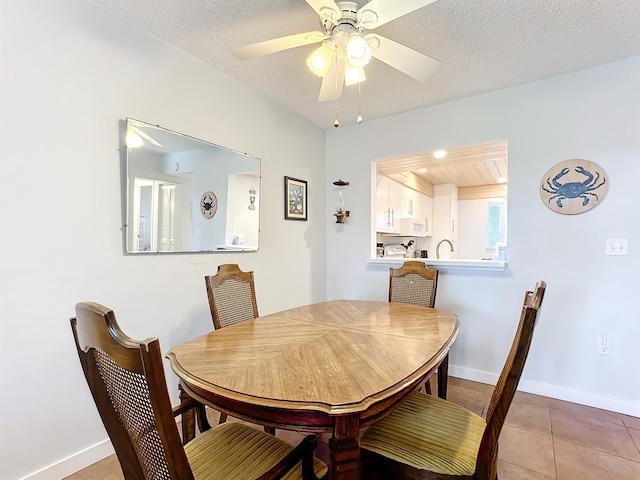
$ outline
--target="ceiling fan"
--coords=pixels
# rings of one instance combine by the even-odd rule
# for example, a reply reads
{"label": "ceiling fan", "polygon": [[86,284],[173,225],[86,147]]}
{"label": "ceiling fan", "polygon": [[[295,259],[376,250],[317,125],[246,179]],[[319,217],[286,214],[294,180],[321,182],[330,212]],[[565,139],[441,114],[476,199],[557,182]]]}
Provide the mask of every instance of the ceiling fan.
{"label": "ceiling fan", "polygon": [[309,56],[307,63],[312,72],[323,78],[318,101],[335,100],[341,96],[343,85],[352,85],[365,80],[364,67],[372,57],[381,61],[417,80],[424,83],[441,64],[441,62],[385,37],[368,32],[395,19],[432,3],[437,0],[377,0],[363,1],[305,0],[319,15],[322,30],[296,34],[235,48],[231,51],[241,61],[301,46],[322,42],[320,47]]}

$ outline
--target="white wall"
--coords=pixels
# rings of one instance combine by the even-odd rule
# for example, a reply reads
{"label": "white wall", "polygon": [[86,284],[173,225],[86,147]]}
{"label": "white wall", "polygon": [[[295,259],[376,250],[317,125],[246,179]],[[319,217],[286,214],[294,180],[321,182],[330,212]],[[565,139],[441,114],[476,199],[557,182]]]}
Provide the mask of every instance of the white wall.
{"label": "white wall", "polygon": [[[0,272],[0,370],[0,479],[16,479],[46,469],[30,478],[60,479],[104,456],[111,449],[78,363],[69,323],[77,301],[94,300],[114,308],[124,331],[135,337],[159,336],[163,350],[212,329],[203,276],[214,273],[219,263],[238,263],[243,270],[255,270],[259,311],[265,313],[326,299],[324,132],[190,57],[129,26],[84,0],[33,1],[29,0],[1,0],[0,7],[1,86],[0,91],[0,157],[3,184],[0,190]],[[258,253],[123,256],[122,226],[120,130],[127,115],[259,157],[262,161],[261,210],[260,249]],[[309,222],[284,221],[283,176],[309,180]],[[170,393],[177,392],[175,377],[166,362]],[[296,280],[273,282],[274,276]]]}
{"label": "white wall", "polygon": [[[366,259],[372,254],[372,231],[375,220],[369,212],[373,197],[372,162],[507,138],[509,146],[508,269],[498,273],[442,271],[436,306],[459,314],[461,332],[451,353],[451,374],[493,383],[501,367],[513,335],[524,291],[532,288],[539,278],[547,281],[548,289],[521,386],[525,390],[640,416],[640,348],[640,314],[636,306],[640,286],[640,202],[636,197],[640,174],[640,56],[617,63],[373,121],[366,121],[366,94],[363,98],[364,124],[333,130],[327,133],[327,177],[348,180],[351,216],[343,229],[329,227],[327,232],[328,298],[385,299],[388,291],[388,270],[369,266]],[[608,195],[595,209],[580,215],[569,216],[554,213],[541,202],[538,191],[540,179],[551,166],[570,158],[590,159],[604,168],[610,180]],[[622,257],[604,256],[606,238],[628,238],[630,255]],[[596,355],[597,336],[605,330],[612,341],[612,356]]]}

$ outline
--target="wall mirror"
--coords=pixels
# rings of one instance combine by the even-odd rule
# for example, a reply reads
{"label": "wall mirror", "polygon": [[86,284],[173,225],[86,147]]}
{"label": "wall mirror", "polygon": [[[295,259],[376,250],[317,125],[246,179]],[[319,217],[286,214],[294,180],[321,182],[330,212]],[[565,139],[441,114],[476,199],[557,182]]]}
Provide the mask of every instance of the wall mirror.
{"label": "wall mirror", "polygon": [[126,174],[126,253],[228,252],[233,251],[254,251],[258,249],[260,192],[260,159],[154,125],[127,117],[125,126]]}

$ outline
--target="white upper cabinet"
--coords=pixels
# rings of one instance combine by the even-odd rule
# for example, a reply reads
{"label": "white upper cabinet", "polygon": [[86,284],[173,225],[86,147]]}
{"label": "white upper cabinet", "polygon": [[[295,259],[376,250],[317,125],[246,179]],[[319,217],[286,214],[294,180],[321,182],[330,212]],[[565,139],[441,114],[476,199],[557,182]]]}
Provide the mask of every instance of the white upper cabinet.
{"label": "white upper cabinet", "polygon": [[[410,219],[424,222],[425,226],[416,236],[430,236],[433,229],[433,198],[409,188],[381,174],[377,174],[376,178],[377,184],[376,229],[379,233],[396,234],[403,234],[401,219]],[[405,233],[409,236],[415,236],[414,229]],[[404,222],[405,227],[408,222]]]}
{"label": "white upper cabinet", "polygon": [[401,217],[400,208],[403,193],[400,189],[401,185],[394,181],[383,175],[377,174],[376,179],[377,207],[376,205],[376,229],[378,232],[391,233],[399,233],[400,229],[400,224],[399,220]]}
{"label": "white upper cabinet", "polygon": [[[445,185],[436,185],[434,189],[433,209],[434,215],[433,237],[436,242],[446,239],[450,240],[456,249],[456,245],[458,226],[458,198],[457,187],[454,185],[447,184]],[[455,258],[455,253],[450,258]]]}

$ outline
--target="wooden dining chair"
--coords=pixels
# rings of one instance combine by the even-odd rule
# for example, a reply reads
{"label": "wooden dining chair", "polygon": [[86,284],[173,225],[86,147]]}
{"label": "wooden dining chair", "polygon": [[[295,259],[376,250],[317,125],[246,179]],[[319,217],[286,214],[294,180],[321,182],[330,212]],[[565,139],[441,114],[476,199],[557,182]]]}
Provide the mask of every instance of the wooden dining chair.
{"label": "wooden dining chair", "polygon": [[[208,299],[213,322],[216,330],[232,324],[258,317],[258,312],[254,282],[254,275],[252,271],[246,272],[242,271],[237,264],[223,264],[218,266],[217,274],[205,277],[205,281]],[[219,424],[226,422],[227,414],[220,411]],[[274,435],[275,429],[270,427],[265,427],[265,431]]]}
{"label": "wooden dining chair", "polygon": [[255,292],[253,271],[245,272],[241,270],[237,264],[221,264],[218,268],[216,275],[205,276],[205,280],[210,309],[214,325],[216,330],[235,323],[258,317],[258,311]]}
{"label": "wooden dining chair", "polygon": [[534,291],[526,293],[512,346],[490,400],[484,419],[461,406],[430,395],[414,394],[393,413],[368,428],[361,439],[361,458],[364,478],[381,479],[422,479],[493,480],[497,478],[498,439],[521,376],[530,347],[536,320],[546,288],[545,282],[540,281]]}
{"label": "wooden dining chair", "polygon": [[[390,268],[389,289],[389,301],[392,302],[402,303],[434,308],[437,288],[438,276],[438,270],[428,268],[422,261],[405,261],[401,267],[396,269]],[[448,363],[449,359],[447,354],[438,368],[438,394],[441,398],[446,399],[448,371]],[[431,393],[431,384],[429,379],[425,384],[425,389],[427,393]]]}
{"label": "wooden dining chair", "polygon": [[81,365],[101,418],[117,454],[125,479],[262,479],[317,479],[326,475],[327,466],[312,455],[318,440],[311,434],[296,446],[242,423],[231,422],[211,428],[183,446],[174,417],[196,407],[198,403],[189,399],[173,411],[167,389],[159,342],[157,338],[148,338],[141,341],[130,338],[119,327],[113,311],[99,304],[86,302],[76,305],[76,317],[70,320]]}

